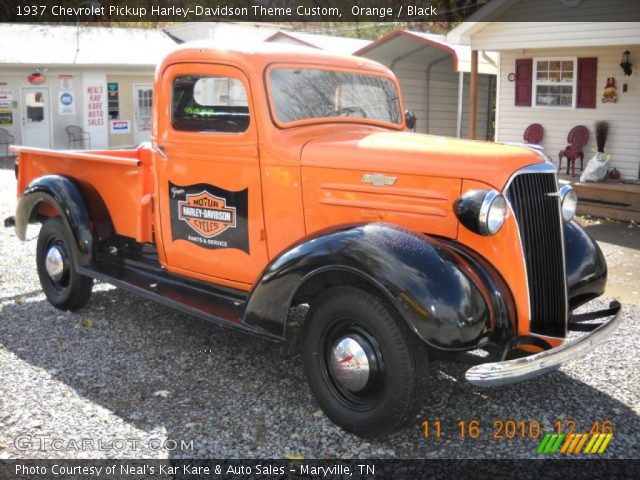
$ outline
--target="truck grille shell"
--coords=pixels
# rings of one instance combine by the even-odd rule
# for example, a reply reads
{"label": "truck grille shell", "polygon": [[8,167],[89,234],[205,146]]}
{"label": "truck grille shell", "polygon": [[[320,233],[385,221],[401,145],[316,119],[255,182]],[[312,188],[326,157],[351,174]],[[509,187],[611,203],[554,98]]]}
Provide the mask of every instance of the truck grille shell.
{"label": "truck grille shell", "polygon": [[539,335],[564,338],[567,333],[567,296],[563,239],[557,183],[554,173],[520,173],[513,178],[506,192],[506,196],[513,210],[517,221],[522,247],[527,276],[530,306],[530,332]]}

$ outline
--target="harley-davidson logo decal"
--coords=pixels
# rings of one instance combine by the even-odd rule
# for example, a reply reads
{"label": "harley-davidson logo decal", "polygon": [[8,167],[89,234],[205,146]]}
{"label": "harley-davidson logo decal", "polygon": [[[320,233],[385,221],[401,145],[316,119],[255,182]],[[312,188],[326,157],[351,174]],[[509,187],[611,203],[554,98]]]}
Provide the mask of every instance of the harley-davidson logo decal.
{"label": "harley-davidson logo decal", "polygon": [[168,186],[171,226],[171,237],[173,241],[183,240],[206,249],[238,249],[249,254],[248,223],[248,189],[237,191],[231,191],[214,185],[202,183],[191,185],[176,185],[170,182]]}
{"label": "harley-davidson logo decal", "polygon": [[217,197],[205,191],[192,195],[186,195],[186,201],[178,201],[179,219],[185,221],[198,233],[202,236],[208,238],[212,238],[218,235],[227,229],[236,227],[236,209],[232,207],[228,207],[224,198]]}

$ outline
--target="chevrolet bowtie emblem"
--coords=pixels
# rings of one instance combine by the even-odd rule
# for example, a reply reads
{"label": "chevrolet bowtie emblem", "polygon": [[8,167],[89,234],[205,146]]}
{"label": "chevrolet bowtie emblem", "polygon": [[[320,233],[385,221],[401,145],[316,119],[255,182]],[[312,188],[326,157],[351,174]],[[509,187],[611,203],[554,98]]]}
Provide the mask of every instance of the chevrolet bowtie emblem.
{"label": "chevrolet bowtie emblem", "polygon": [[361,180],[362,183],[371,183],[372,185],[377,187],[389,185],[394,185],[398,177],[392,176],[387,176],[383,174],[377,173],[372,174],[364,174]]}

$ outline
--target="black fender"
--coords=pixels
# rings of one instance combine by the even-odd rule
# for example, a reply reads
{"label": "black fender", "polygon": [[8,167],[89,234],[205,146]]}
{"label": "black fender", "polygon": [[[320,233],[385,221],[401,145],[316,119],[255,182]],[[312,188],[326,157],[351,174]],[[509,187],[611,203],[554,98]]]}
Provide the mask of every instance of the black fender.
{"label": "black fender", "polygon": [[114,232],[110,217],[102,199],[92,186],[87,184],[77,183],[67,177],[60,175],[46,175],[34,179],[25,189],[17,205],[15,224],[16,234],[21,240],[25,239],[27,226],[31,222],[38,220],[36,216],[40,205],[45,202],[56,209],[65,224],[73,234],[77,248],[74,253],[78,266],[84,266],[91,263],[95,238],[101,239],[110,237]]}
{"label": "black fender", "polygon": [[563,230],[565,246],[566,271],[568,292],[569,310],[573,310],[588,301],[601,295],[605,290],[607,278],[607,267],[605,258],[597,243],[585,230],[580,224],[573,220],[564,223]]}
{"label": "black fender", "polygon": [[351,225],[319,232],[298,242],[274,259],[266,269],[250,294],[243,321],[250,326],[262,329],[282,338],[287,338],[287,314],[299,290],[320,275],[341,272],[348,274],[351,282],[356,278],[382,293],[397,310],[412,331],[431,347],[448,350],[460,350],[474,348],[488,341],[492,333],[492,315],[491,294],[474,270],[474,266],[444,242],[428,236],[415,233],[393,225],[376,223],[363,225]]}

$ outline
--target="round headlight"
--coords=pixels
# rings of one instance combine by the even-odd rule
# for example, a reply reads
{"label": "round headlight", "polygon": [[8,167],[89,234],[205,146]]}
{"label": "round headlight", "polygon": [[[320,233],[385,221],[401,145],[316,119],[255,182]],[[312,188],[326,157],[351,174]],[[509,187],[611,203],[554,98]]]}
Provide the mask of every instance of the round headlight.
{"label": "round headlight", "polygon": [[479,225],[481,233],[485,235],[492,235],[498,232],[503,225],[507,210],[506,209],[506,202],[503,196],[494,190],[488,192],[483,201],[480,209],[479,220]]}
{"label": "round headlight", "polygon": [[564,221],[570,221],[576,213],[578,199],[576,191],[569,185],[565,185],[559,189],[559,196],[561,204],[561,211],[562,217]]}
{"label": "round headlight", "polygon": [[471,190],[462,195],[454,204],[454,210],[459,220],[465,227],[474,232],[481,235],[492,235],[498,232],[503,225],[507,212],[507,204],[505,199],[497,190]]}

